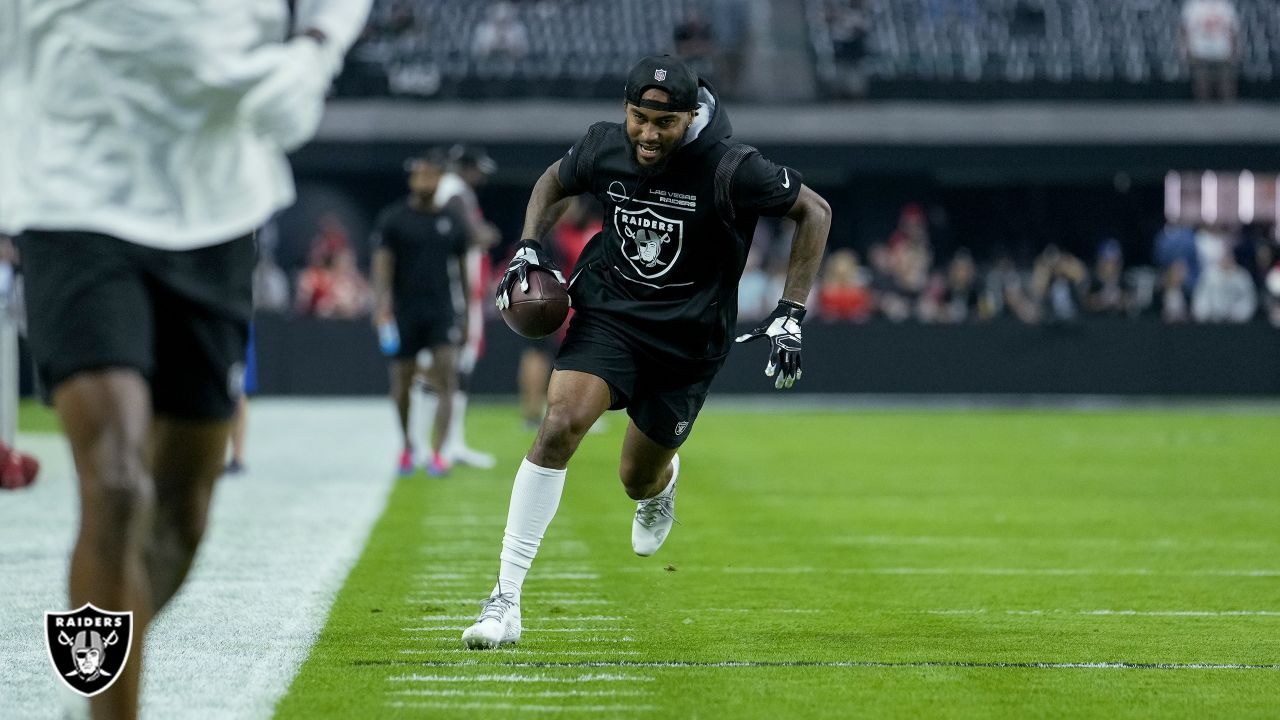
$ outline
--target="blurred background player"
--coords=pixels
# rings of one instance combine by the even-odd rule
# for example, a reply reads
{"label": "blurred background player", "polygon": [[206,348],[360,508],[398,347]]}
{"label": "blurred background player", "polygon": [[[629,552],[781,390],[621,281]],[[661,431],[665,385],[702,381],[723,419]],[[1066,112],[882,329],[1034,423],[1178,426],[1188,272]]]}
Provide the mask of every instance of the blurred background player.
{"label": "blurred background player", "polygon": [[16,441],[19,380],[18,334],[23,312],[21,305],[21,280],[18,273],[19,252],[9,236],[0,234],[0,489],[14,489],[29,486],[36,478],[38,463],[34,458],[17,451],[14,447]]}
{"label": "blurred background player", "polygon": [[249,326],[244,365],[244,375],[243,388],[239,398],[229,437],[230,457],[224,469],[225,475],[238,475],[247,471],[245,456],[249,408],[248,398],[257,391],[257,375],[255,345],[255,330],[252,321]]}
{"label": "blurred background player", "polygon": [[450,465],[443,450],[453,411],[459,349],[466,334],[467,252],[470,235],[469,224],[456,205],[441,207],[434,199],[447,163],[443,153],[435,152],[407,162],[409,195],[383,210],[374,228],[373,282],[375,297],[374,323],[382,337],[394,328],[395,343],[383,339],[383,352],[390,356],[390,388],[400,424],[403,445],[397,469],[402,476],[412,474],[415,465],[414,444],[410,429],[410,392],[419,353],[427,349],[431,355],[431,364],[424,372],[427,382],[438,391],[426,470],[433,478],[447,475]]}
{"label": "blurred background player", "polygon": [[31,62],[0,64],[0,114],[6,118],[0,137],[0,232],[20,233],[32,356],[71,447],[79,483],[80,521],[69,572],[69,603],[134,614],[131,650],[113,685],[90,701],[96,718],[135,718],[146,635],[153,618],[179,590],[203,536],[214,482],[222,472],[230,421],[240,394],[255,258],[253,231],[295,198],[286,153],[311,139],[321,118],[325,93],[368,14],[369,0],[301,3],[293,26],[303,31],[290,38],[287,5],[246,0],[194,4],[133,0],[63,4],[18,0],[6,4],[0,45]]}
{"label": "blurred background player", "polygon": [[[471,448],[465,440],[465,424],[470,377],[484,349],[484,322],[482,301],[490,274],[488,250],[500,241],[500,233],[494,224],[485,220],[476,192],[497,169],[497,165],[482,148],[459,145],[451,146],[447,154],[447,168],[441,178],[434,197],[435,204],[441,208],[457,203],[457,209],[468,222],[471,241],[466,253],[467,292],[465,296],[466,334],[457,363],[457,381],[450,423],[445,437],[443,454],[447,462],[488,469],[497,463],[491,454]],[[413,385],[416,391],[411,399],[411,421],[416,437],[431,436],[438,403],[438,389],[427,380],[426,371],[431,365],[430,353],[419,355],[419,371],[415,376]]]}

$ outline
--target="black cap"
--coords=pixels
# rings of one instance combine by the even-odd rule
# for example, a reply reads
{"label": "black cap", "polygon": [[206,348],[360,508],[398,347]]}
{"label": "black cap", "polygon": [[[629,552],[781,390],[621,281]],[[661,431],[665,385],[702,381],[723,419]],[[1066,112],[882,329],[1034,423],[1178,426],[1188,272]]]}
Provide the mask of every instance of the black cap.
{"label": "black cap", "polygon": [[486,175],[492,175],[497,169],[497,163],[487,153],[483,147],[459,144],[455,144],[448,150],[448,155],[451,162],[461,167],[474,167]]}
{"label": "black cap", "polygon": [[[698,106],[698,77],[680,58],[669,55],[648,56],[638,62],[628,73],[624,94],[626,102],[651,109],[679,112],[696,110]],[[640,98],[649,88],[659,88],[669,95],[667,103]]]}
{"label": "black cap", "polygon": [[403,164],[403,168],[405,172],[413,172],[417,166],[424,164],[432,165],[442,169],[446,167],[449,161],[449,156],[447,151],[441,148],[436,147],[428,149],[422,153],[411,157],[405,160]]}

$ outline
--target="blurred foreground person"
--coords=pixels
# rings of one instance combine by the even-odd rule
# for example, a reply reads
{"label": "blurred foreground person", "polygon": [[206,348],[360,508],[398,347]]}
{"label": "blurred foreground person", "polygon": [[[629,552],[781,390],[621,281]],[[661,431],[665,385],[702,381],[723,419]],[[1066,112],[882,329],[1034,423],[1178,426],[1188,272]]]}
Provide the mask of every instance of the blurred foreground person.
{"label": "blurred foreground person", "polygon": [[[113,637],[124,664],[91,693],[66,685],[88,697],[96,718],[136,718],[146,629],[184,581],[204,532],[214,481],[222,472],[229,425],[241,391],[255,255],[252,232],[295,198],[285,153],[310,140],[320,122],[326,90],[368,14],[369,0],[299,1],[294,25],[303,31],[289,39],[287,3],[244,0],[210,2],[12,0],[0,12],[0,44],[12,60],[0,65],[0,232],[18,233],[25,267],[30,345],[36,366],[69,441],[79,481],[80,523],[70,565],[70,607],[91,604],[103,612],[131,614],[132,637]],[[84,713],[81,700],[68,712]]]}
{"label": "blurred foreground person", "polygon": [[674,56],[643,58],[629,72],[624,92],[624,123],[599,122],[536,182],[527,207],[521,245],[498,286],[496,304],[509,306],[511,289],[536,270],[561,275],[538,241],[552,228],[568,197],[590,192],[604,205],[606,222],[580,255],[569,288],[575,312],[554,364],[548,391],[548,406],[535,441],[515,476],[497,581],[476,622],[461,635],[467,648],[486,649],[517,642],[521,634],[520,589],[560,501],[568,463],[590,427],[606,410],[626,408],[630,419],[623,443],[619,473],[627,495],[637,502],[631,536],[633,550],[642,557],[655,554],[671,530],[680,465],[677,449],[687,440],[713,380],[734,341],[738,285],[759,216],[788,216],[797,222],[784,293],[772,315],[736,342],[765,339],[770,348],[765,372],[779,389],[789,388],[800,378],[801,322],[830,228],[830,208],[792,169],[771,163],[752,147],[733,141],[728,116],[715,91]]}

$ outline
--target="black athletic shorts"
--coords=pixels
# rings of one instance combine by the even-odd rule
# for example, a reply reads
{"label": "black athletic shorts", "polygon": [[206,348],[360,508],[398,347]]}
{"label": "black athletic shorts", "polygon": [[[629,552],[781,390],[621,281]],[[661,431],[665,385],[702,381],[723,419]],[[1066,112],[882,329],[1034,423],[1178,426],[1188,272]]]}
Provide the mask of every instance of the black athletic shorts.
{"label": "black athletic shorts", "polygon": [[80,372],[122,366],[138,370],[149,381],[154,412],[176,418],[209,420],[230,418],[243,388],[248,327],[252,312],[252,279],[256,250],[252,235],[196,250],[174,251],[146,247],[101,234],[70,231],[29,231],[18,238],[23,263],[30,346],[47,400],[59,384]]}
{"label": "black athletic shorts", "polygon": [[612,401],[610,410],[625,409],[640,431],[657,444],[670,448],[679,448],[689,436],[693,425],[704,403],[713,379],[723,362],[699,360],[684,362],[659,356],[623,334],[588,320],[579,312],[574,316],[554,363],[555,369],[584,372],[601,378],[610,386]]}
{"label": "black athletic shorts", "polygon": [[414,359],[421,350],[431,349],[445,345],[460,345],[463,339],[462,330],[454,316],[410,314],[397,314],[396,318],[400,341],[399,348],[396,357],[403,360]]}

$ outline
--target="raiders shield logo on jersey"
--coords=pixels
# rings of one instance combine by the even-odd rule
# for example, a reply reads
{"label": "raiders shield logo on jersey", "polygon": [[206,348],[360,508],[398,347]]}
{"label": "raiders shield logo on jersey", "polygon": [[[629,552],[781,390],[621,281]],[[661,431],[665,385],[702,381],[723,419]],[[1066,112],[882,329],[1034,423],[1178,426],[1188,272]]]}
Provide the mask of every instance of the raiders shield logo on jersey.
{"label": "raiders shield logo on jersey", "polygon": [[643,278],[650,279],[661,277],[673,267],[681,252],[683,235],[683,222],[665,217],[648,208],[634,211],[614,208],[615,228],[621,240],[622,251],[634,270]]}

